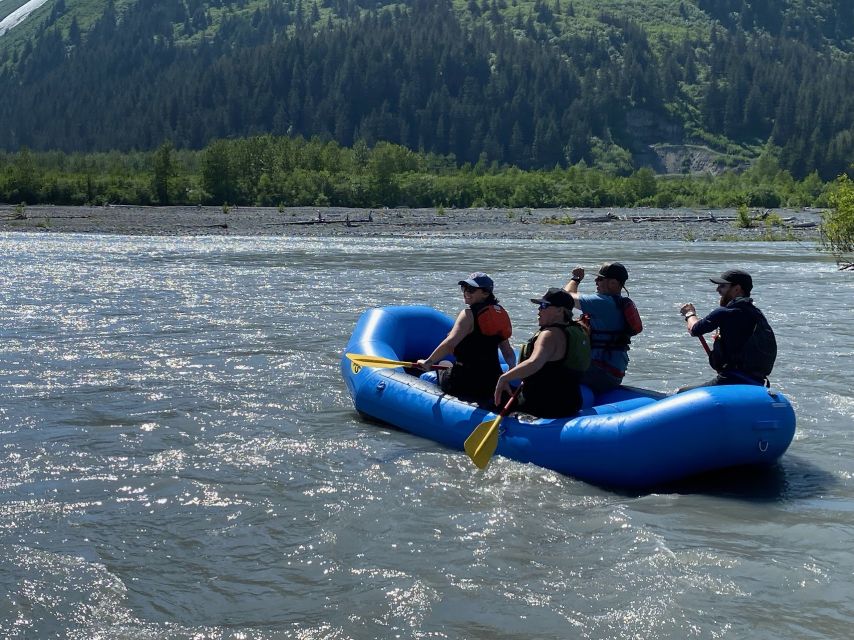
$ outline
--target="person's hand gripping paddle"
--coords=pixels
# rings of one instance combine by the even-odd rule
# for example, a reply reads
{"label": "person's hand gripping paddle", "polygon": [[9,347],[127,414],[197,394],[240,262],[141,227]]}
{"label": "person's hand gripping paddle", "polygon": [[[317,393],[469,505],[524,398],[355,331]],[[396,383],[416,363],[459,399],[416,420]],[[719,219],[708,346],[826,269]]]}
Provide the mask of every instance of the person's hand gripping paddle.
{"label": "person's hand gripping paddle", "polygon": [[465,441],[464,446],[466,452],[477,467],[484,470],[487,466],[497,447],[498,441],[498,427],[515,402],[522,388],[521,383],[515,390],[497,416],[493,419],[480,423]]}
{"label": "person's hand gripping paddle", "polygon": [[[347,353],[346,356],[352,363],[360,367],[375,368],[393,368],[400,367],[413,368],[418,366],[416,362],[398,361],[376,356],[365,355],[352,353]],[[432,370],[447,369],[448,365],[432,365]]]}

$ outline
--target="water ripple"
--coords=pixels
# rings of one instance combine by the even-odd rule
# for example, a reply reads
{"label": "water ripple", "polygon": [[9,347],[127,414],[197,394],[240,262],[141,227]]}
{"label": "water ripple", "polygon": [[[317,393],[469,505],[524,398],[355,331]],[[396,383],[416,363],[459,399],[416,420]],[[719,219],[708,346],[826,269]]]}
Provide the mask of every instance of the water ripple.
{"label": "water ripple", "polygon": [[[91,638],[508,638],[517,637],[642,638],[845,637],[854,618],[850,585],[854,472],[854,401],[846,368],[854,349],[850,321],[833,306],[854,294],[853,282],[809,246],[791,244],[532,242],[421,239],[143,238],[0,234],[0,382],[5,390],[0,419],[0,636]],[[630,383],[665,390],[709,375],[699,343],[685,336],[678,305],[692,299],[702,311],[717,304],[706,277],[736,263],[755,273],[757,299],[777,329],[782,354],[773,380],[795,404],[800,427],[790,453],[770,471],[693,480],[662,493],[623,496],[532,466],[497,458],[484,473],[475,473],[466,456],[423,439],[358,419],[338,374],[339,353],[363,308],[389,304],[429,304],[453,314],[458,308],[458,275],[485,269],[496,278],[499,296],[512,315],[517,344],[534,331],[536,317],[526,299],[564,281],[575,262],[591,268],[613,256],[631,267],[630,287],[647,327],[631,352]],[[813,292],[810,305],[791,303],[794,290]]]}

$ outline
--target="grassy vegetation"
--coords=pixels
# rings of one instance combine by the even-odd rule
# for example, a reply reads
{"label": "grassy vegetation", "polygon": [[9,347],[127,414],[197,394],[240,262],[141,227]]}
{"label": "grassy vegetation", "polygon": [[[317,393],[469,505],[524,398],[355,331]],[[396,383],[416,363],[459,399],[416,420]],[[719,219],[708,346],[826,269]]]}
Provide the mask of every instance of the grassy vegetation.
{"label": "grassy vegetation", "polygon": [[9,15],[25,4],[29,0],[5,0],[4,2],[0,2],[0,22]]}
{"label": "grassy vegetation", "polygon": [[[518,17],[526,21],[529,15],[537,15],[537,6],[546,7],[551,16],[551,26],[554,42],[573,37],[607,39],[615,28],[600,21],[604,13],[639,24],[648,32],[654,49],[663,41],[678,42],[687,38],[703,41],[707,39],[711,20],[692,3],[678,0],[646,0],[640,1],[608,0],[506,0],[497,4],[504,21],[510,23]],[[180,23],[175,25],[175,42],[179,44],[196,44],[203,38],[212,37],[218,30],[223,18],[228,15],[241,15],[249,18],[256,10],[268,4],[268,0],[245,0],[221,6],[209,6],[207,12],[210,23],[205,30],[186,36]],[[19,53],[27,42],[32,42],[43,28],[55,3],[47,2],[18,26],[0,38],[0,52]],[[104,12],[108,0],[66,0],[66,12],[56,20],[55,25],[63,34],[67,35],[73,16],[84,34]],[[462,22],[470,24],[481,19],[471,14],[468,0],[452,0]],[[0,3],[0,19],[26,2],[28,0],[8,0]],[[317,2],[321,25],[329,19],[337,19],[325,2]],[[140,0],[113,0],[116,11],[120,17],[126,8]],[[312,2],[303,2],[304,11],[310,12]],[[395,7],[395,3],[389,3],[388,10]]]}
{"label": "grassy vegetation", "polygon": [[[690,2],[675,0],[506,0],[497,4],[504,19],[511,22],[520,16],[525,21],[530,14],[550,18],[555,41],[568,37],[593,37],[607,38],[613,28],[602,22],[601,17],[605,15],[616,16],[641,26],[650,35],[653,45],[666,41],[680,41],[688,38],[702,40],[707,39],[711,22],[708,16]],[[468,9],[469,0],[454,0],[453,4],[464,21],[472,22],[473,18]],[[538,7],[546,7],[539,14]]]}
{"label": "grassy vegetation", "polygon": [[[28,16],[22,23],[0,37],[0,54],[8,53],[11,59],[22,51],[25,45],[33,42],[46,25],[55,4],[55,0],[47,2]],[[67,37],[72,20],[76,18],[80,31],[85,34],[104,13],[108,0],[66,0],[66,10],[52,25],[62,33],[63,37]],[[235,2],[225,7],[209,7],[208,13],[211,22],[207,29],[191,38],[186,37],[180,24],[175,24],[175,42],[179,44],[195,44],[204,37],[209,37],[216,33],[224,15],[231,13],[249,16],[257,9],[267,4],[269,0],[246,0],[240,3]],[[7,0],[4,2],[0,1],[0,19],[29,0]],[[127,8],[141,0],[112,0],[117,13],[120,18]]]}
{"label": "grassy vegetation", "polygon": [[[8,64],[14,61],[28,43],[33,43],[39,34],[43,31],[55,4],[55,0],[46,3],[34,11],[22,22],[14,28],[0,36],[0,61],[4,53],[10,57]],[[62,33],[63,37],[67,37],[73,18],[77,19],[78,26],[83,33],[87,32],[99,17],[103,15],[108,0],[66,0],[67,11],[55,21],[54,26]],[[114,0],[114,5],[120,16],[126,7],[132,4],[138,0]],[[0,3],[1,8],[0,15],[1,20],[8,8],[4,3]],[[23,5],[28,0],[12,0],[12,7],[16,4]]]}
{"label": "grassy vegetation", "polygon": [[542,220],[543,224],[566,225],[571,225],[576,223],[575,219],[568,215],[562,216],[553,216],[547,217]]}

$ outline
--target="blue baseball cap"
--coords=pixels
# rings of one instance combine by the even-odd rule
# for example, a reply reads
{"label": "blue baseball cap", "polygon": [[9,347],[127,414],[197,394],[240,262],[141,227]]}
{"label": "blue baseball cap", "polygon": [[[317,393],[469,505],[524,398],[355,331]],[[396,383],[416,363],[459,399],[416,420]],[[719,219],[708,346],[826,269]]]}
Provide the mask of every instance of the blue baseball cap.
{"label": "blue baseball cap", "polygon": [[468,278],[458,282],[459,285],[467,285],[471,287],[480,288],[488,291],[492,291],[494,287],[494,282],[486,273],[480,272],[475,272],[468,276]]}

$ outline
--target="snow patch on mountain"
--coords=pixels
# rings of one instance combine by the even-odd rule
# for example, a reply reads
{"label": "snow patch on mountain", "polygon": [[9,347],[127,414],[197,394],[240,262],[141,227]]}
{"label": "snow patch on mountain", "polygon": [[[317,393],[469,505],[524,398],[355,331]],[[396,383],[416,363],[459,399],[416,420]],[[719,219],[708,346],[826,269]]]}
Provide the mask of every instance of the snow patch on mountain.
{"label": "snow patch on mountain", "polygon": [[31,0],[11,13],[0,21],[0,36],[1,36],[19,24],[29,16],[34,11],[46,3],[49,0]]}

